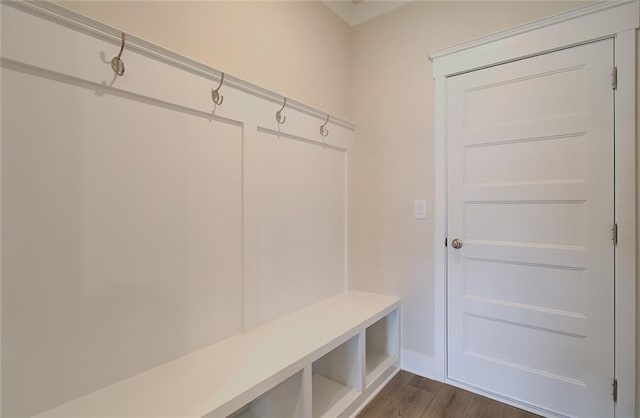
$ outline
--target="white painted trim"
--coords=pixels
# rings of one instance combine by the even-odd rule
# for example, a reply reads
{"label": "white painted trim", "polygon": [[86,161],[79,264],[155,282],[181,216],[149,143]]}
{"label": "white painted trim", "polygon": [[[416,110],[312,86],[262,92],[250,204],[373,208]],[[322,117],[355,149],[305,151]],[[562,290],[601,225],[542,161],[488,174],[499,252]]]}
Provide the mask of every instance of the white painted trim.
{"label": "white painted trim", "polygon": [[435,80],[434,94],[436,103],[435,110],[435,154],[434,169],[435,189],[434,216],[435,220],[434,231],[434,297],[434,309],[435,333],[434,338],[435,378],[440,381],[445,381],[447,358],[447,293],[446,289],[447,261],[447,247],[445,247],[445,240],[447,236],[447,201],[446,160],[447,156],[446,147],[446,121],[445,106],[446,92],[445,78],[441,77]]}
{"label": "white painted trim", "polygon": [[433,71],[434,78],[452,75],[523,58],[595,40],[613,36],[618,33],[638,27],[639,15],[637,0],[616,2],[601,2],[517,27],[443,50],[430,53],[429,58],[434,62]]}
{"label": "white painted trim", "polygon": [[596,13],[623,5],[628,3],[632,3],[636,0],[625,0],[621,1],[605,1],[593,3],[548,17],[540,19],[490,34],[486,35],[458,44],[454,46],[434,51],[428,56],[432,60],[487,44],[518,35],[540,29],[580,17]]}
{"label": "white painted trim", "polygon": [[[121,40],[121,31],[117,29],[77,13],[46,0],[31,1],[25,0],[13,0],[5,3],[33,14],[92,35],[112,43],[119,48]],[[165,63],[209,79],[217,83],[220,79],[221,71],[161,47],[130,34],[127,34],[126,43],[126,48],[154,58]],[[269,101],[281,106],[284,96],[258,86],[229,74],[225,73],[224,85]],[[287,98],[287,108],[296,110],[323,121],[326,119],[328,113],[312,107],[291,98]],[[330,122],[334,124],[354,131],[356,126],[350,122],[335,116],[330,115]]]}
{"label": "white painted trim", "polygon": [[259,180],[259,156],[257,139],[258,129],[257,122],[253,121],[242,124],[242,184],[243,260],[243,315],[244,333],[258,327],[260,321],[259,314],[259,205],[259,192],[258,188]]}
{"label": "white painted trim", "polygon": [[[619,417],[636,416],[636,321],[637,240],[636,219],[637,194],[636,129],[636,30],[640,25],[639,0],[628,1],[598,3],[491,35],[431,54],[435,87],[435,264],[435,359],[436,379],[462,387],[505,402],[506,400],[446,379],[446,249],[443,244],[447,235],[446,160],[446,78],[453,75],[611,37],[615,40],[615,62],[618,69],[618,88],[615,95],[615,139],[616,181],[615,216],[620,230],[616,258],[615,354],[616,358],[615,375],[618,379],[618,399],[614,413]],[[531,406],[508,401],[506,402],[531,410]]]}
{"label": "white painted trim", "polygon": [[353,146],[350,142],[344,152],[344,182],[344,214],[343,218],[344,234],[344,259],[343,263],[344,285],[344,291],[350,291],[349,268],[350,253],[349,248],[349,233],[350,201],[350,192],[349,188],[350,180],[350,169],[352,162],[352,153],[348,151]]}
{"label": "white painted trim", "polygon": [[[1,293],[2,285],[2,270],[0,267],[0,359],[2,359],[2,323],[2,302],[1,304],[2,296],[2,291]],[[0,416],[2,413],[2,375],[2,361],[0,361]],[[1,119],[2,111],[2,100],[0,100],[0,144],[2,144],[2,131],[1,126],[2,124]],[[2,194],[0,189],[0,220],[2,219],[2,197],[1,199]],[[0,99],[2,96],[2,71],[0,71]],[[0,266],[2,266],[2,240],[0,239]],[[2,44],[2,30],[0,30],[0,47]],[[0,173],[2,173],[1,154],[1,150],[0,153]],[[2,9],[0,6],[0,22],[2,22]],[[0,221],[0,237],[2,236],[2,224]],[[2,183],[0,174],[0,176],[0,186]],[[0,145],[0,151],[2,147]]]}
{"label": "white painted trim", "polygon": [[434,357],[424,355],[424,354],[409,350],[403,349],[401,351],[401,369],[414,374],[430,379],[436,379],[436,366]]}
{"label": "white painted trim", "polygon": [[322,0],[322,3],[350,26],[354,26],[373,19],[379,16],[387,13],[397,8],[407,4],[412,0],[378,1],[362,1],[355,3],[348,1]]}
{"label": "white painted trim", "polygon": [[618,87],[615,94],[615,216],[618,227],[618,244],[615,251],[615,298],[616,302],[615,321],[615,352],[616,360],[615,373],[618,380],[618,401],[615,407],[616,416],[621,417],[636,416],[636,378],[637,374],[636,363],[636,325],[637,235],[636,212],[637,208],[636,123],[636,30],[628,30],[617,34],[615,41],[615,63],[618,69]]}

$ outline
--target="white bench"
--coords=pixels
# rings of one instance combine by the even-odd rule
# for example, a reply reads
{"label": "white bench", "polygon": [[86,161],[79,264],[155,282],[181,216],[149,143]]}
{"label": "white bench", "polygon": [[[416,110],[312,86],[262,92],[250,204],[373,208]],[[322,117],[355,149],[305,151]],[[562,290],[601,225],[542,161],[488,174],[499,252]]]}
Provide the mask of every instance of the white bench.
{"label": "white bench", "polygon": [[349,292],[320,302],[246,333],[230,338],[47,411],[38,416],[124,416],[255,417],[283,418],[292,417],[339,417],[352,415],[389,379],[399,370],[399,299],[390,296],[361,292]]}

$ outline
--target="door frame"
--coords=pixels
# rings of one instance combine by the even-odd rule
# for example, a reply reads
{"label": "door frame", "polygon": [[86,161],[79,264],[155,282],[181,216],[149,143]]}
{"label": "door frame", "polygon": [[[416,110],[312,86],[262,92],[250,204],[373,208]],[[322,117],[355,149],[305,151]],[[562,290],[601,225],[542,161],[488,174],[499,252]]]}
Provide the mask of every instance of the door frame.
{"label": "door frame", "polygon": [[[640,25],[640,0],[625,0],[617,2],[605,2],[592,4],[486,36],[431,53],[428,58],[432,61],[435,89],[435,228],[434,257],[435,379],[457,386],[463,385],[447,378],[447,250],[444,245],[447,234],[446,99],[447,77],[608,38],[614,38],[614,64],[617,68],[617,89],[614,96],[615,116],[614,120],[615,168],[615,217],[618,228],[618,243],[615,249],[615,342],[615,377],[618,383],[618,398],[615,404],[615,416],[635,416],[636,400],[636,282],[637,278],[636,251],[637,166],[636,139],[636,30]],[[516,405],[520,404],[498,394],[482,393],[487,396]]]}

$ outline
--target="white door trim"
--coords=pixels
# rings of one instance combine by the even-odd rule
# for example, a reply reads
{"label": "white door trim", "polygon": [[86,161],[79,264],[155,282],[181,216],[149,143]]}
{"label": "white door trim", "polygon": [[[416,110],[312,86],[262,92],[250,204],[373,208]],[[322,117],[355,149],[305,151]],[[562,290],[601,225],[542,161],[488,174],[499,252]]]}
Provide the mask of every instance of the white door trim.
{"label": "white door trim", "polygon": [[636,78],[636,30],[640,25],[639,0],[603,2],[590,5],[432,53],[429,57],[432,61],[435,86],[435,246],[434,260],[435,288],[435,364],[437,380],[446,382],[447,340],[446,250],[444,243],[447,236],[446,151],[446,121],[445,106],[447,77],[474,70],[610,37],[615,38],[615,63],[618,73],[618,87],[615,96],[615,216],[619,229],[618,244],[616,248],[615,319],[615,375],[618,381],[618,400],[615,407],[617,417],[635,416],[636,392],[636,202]]}

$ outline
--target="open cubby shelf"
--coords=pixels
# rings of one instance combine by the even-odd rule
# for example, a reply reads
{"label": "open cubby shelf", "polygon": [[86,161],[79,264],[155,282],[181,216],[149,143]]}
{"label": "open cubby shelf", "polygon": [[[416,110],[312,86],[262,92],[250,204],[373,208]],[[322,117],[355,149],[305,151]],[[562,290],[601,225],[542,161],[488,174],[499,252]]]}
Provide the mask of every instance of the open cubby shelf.
{"label": "open cubby shelf", "polygon": [[304,417],[303,374],[302,370],[279,384],[229,416],[229,418],[291,418]]}
{"label": "open cubby shelf", "polygon": [[398,324],[397,309],[366,328],[365,332],[366,348],[365,346],[366,360],[366,382],[367,386],[377,379],[390,367],[398,360]]}
{"label": "open cubby shelf", "polygon": [[[299,417],[310,418],[332,418],[348,416],[354,411],[349,407],[362,401],[375,389],[398,367],[399,335],[398,318],[398,309],[393,309],[359,331],[346,341],[320,356],[296,374],[265,393],[228,417],[231,418],[295,418]],[[304,393],[310,393],[310,400],[305,400]],[[305,381],[305,373],[311,376]],[[305,385],[312,386],[305,391]]]}
{"label": "open cubby shelf", "polygon": [[331,412],[340,409],[340,405],[348,402],[356,398],[359,392],[354,389],[341,384],[325,377],[320,375],[314,375],[312,379],[313,394],[312,399],[313,408],[312,413],[313,418],[322,417],[331,417]]}
{"label": "open cubby shelf", "polygon": [[360,360],[360,336],[356,335],[317,360],[312,365],[312,414],[313,418],[336,416],[336,412],[341,410],[355,399],[362,388],[362,368]]}

